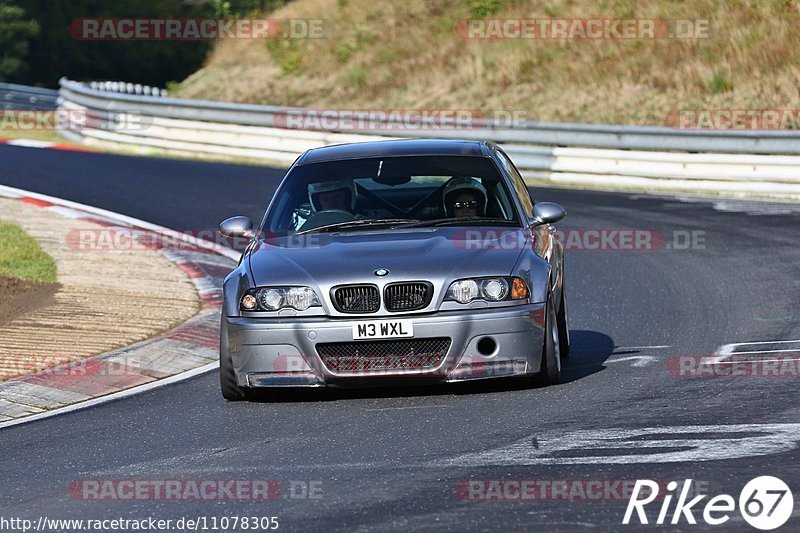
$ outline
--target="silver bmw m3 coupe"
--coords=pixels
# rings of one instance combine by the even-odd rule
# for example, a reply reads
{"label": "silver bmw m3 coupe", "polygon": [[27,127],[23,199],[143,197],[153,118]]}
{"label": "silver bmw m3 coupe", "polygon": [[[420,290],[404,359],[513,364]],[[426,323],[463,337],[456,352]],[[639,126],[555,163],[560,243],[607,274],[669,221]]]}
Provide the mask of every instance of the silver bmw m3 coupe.
{"label": "silver bmw m3 coupe", "polygon": [[559,383],[562,358],[570,352],[562,246],[554,237],[552,225],[567,214],[559,204],[533,201],[516,167],[497,144],[481,141],[401,140],[330,146],[309,150],[296,160],[277,189],[258,228],[246,217],[229,218],[219,225],[222,235],[249,239],[238,267],[225,278],[220,338],[220,378],[223,397],[240,401],[257,388],[398,385],[515,377],[545,384]]}

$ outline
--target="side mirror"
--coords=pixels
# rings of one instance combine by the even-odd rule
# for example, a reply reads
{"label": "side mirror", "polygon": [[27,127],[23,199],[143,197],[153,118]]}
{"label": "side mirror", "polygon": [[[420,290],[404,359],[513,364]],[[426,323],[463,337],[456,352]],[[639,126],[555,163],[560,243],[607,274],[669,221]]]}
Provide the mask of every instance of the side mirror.
{"label": "side mirror", "polygon": [[564,218],[567,214],[566,210],[559,204],[548,202],[535,203],[533,210],[533,226],[544,224],[554,223]]}
{"label": "side mirror", "polygon": [[245,216],[235,216],[222,221],[219,226],[219,232],[224,236],[236,238],[249,238],[253,236],[253,224],[250,218]]}

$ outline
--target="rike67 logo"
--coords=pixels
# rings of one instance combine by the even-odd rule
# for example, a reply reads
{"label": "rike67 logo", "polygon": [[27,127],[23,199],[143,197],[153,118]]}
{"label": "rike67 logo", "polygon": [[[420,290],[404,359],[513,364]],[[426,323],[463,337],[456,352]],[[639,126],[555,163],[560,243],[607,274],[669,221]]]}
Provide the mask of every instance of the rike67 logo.
{"label": "rike67 logo", "polygon": [[[737,508],[737,503],[731,495],[723,494],[712,497],[701,508],[701,503],[708,495],[692,495],[692,479],[686,479],[680,489],[676,481],[669,482],[666,487],[666,494],[660,494],[660,484],[652,480],[637,480],[629,500],[622,523],[628,525],[634,517],[634,513],[640,524],[650,524],[648,517],[645,511],[646,506],[658,499],[661,503],[655,524],[661,525],[668,524],[676,525],[684,520],[689,524],[698,524],[694,513],[701,513],[702,519],[706,524],[714,526],[722,525],[729,521]],[[785,524],[792,514],[794,503],[792,492],[781,479],[771,476],[760,476],[749,481],[740,492],[738,500],[738,510],[744,520],[753,527],[760,530],[773,530]],[[670,509],[675,495],[677,499],[674,509]]]}

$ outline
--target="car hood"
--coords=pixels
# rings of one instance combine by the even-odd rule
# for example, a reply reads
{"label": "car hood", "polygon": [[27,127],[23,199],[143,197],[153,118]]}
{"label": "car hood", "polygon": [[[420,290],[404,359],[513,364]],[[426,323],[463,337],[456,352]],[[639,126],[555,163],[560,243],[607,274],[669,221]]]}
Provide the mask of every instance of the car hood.
{"label": "car hood", "polygon": [[531,248],[527,230],[504,227],[476,227],[472,228],[415,228],[406,230],[378,231],[363,231],[344,233],[314,233],[291,237],[272,238],[260,241],[260,245],[249,257],[250,270],[257,286],[301,284],[312,286],[376,281],[375,270],[382,267],[390,272],[385,281],[414,280],[442,280],[491,275],[509,275],[523,250]]}

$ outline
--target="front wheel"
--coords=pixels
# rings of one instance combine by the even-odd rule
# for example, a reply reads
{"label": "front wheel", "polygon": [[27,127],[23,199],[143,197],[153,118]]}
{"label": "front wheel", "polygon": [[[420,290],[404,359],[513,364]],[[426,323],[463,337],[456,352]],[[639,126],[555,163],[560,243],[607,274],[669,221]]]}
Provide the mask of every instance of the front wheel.
{"label": "front wheel", "polygon": [[560,303],[557,315],[560,352],[561,357],[565,358],[569,356],[571,347],[569,335],[569,324],[567,312],[567,302],[565,285],[562,285]]}
{"label": "front wheel", "polygon": [[542,360],[540,370],[537,381],[543,385],[552,385],[560,383],[561,379],[561,353],[559,337],[559,330],[557,316],[553,302],[552,294],[550,294],[547,300],[545,317],[544,338],[542,353]]}
{"label": "front wheel", "polygon": [[233,401],[241,401],[247,399],[247,394],[245,389],[237,385],[234,371],[230,362],[230,358],[221,357],[220,362],[220,387],[222,395],[226,400]]}
{"label": "front wheel", "polygon": [[247,399],[247,389],[238,386],[232,360],[227,345],[227,334],[222,326],[220,341],[220,362],[219,371],[220,387],[222,395],[226,400],[233,401],[241,401]]}

